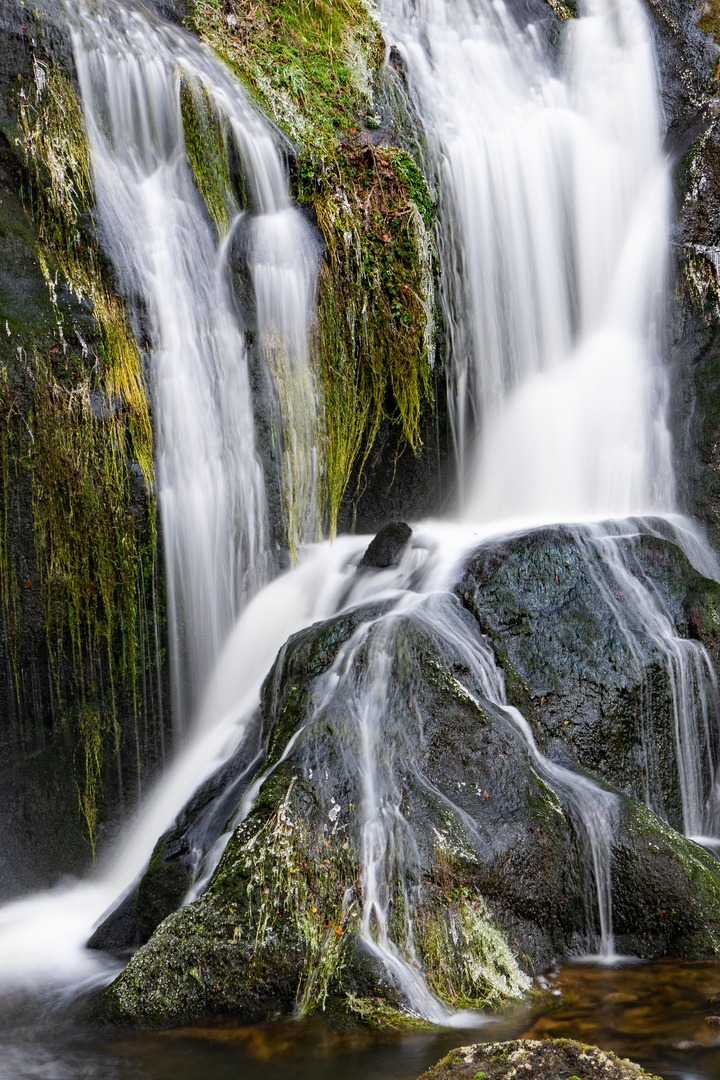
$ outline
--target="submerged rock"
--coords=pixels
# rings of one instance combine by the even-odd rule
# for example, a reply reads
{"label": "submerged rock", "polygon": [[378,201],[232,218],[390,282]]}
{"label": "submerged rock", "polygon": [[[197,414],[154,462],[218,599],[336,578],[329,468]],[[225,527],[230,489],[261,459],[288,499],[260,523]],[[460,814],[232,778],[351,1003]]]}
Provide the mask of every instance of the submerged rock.
{"label": "submerged rock", "polygon": [[424,1073],[420,1080],[505,1080],[511,1078],[517,1080],[581,1080],[659,1080],[628,1059],[620,1059],[614,1053],[566,1039],[551,1039],[540,1041],[522,1039],[503,1043],[478,1044],[459,1048],[450,1052],[438,1065]]}

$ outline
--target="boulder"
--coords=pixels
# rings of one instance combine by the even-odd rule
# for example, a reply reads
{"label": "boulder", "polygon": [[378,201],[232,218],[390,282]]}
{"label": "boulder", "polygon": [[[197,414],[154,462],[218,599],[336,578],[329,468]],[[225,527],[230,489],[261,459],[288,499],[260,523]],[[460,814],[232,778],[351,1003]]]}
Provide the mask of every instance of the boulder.
{"label": "boulder", "polygon": [[[675,702],[687,705],[688,742],[705,798],[712,790],[718,753],[718,718],[710,659],[717,651],[718,624],[715,612],[720,596],[720,587],[693,568],[665,521],[636,521],[620,528],[553,526],[483,544],[469,560],[455,590],[490,641],[504,676],[508,702],[518,708],[532,725],[541,748],[558,763],[583,768],[650,806],[680,830],[685,826],[675,731]],[[707,734],[701,716],[704,705],[709,711]],[[685,684],[692,699],[681,700]]]}
{"label": "boulder", "polygon": [[381,569],[395,567],[399,564],[412,535],[412,529],[406,524],[402,522],[394,522],[384,526],[372,540],[359,563],[359,567],[366,568]]}
{"label": "boulder", "polygon": [[551,1039],[539,1041],[521,1039],[503,1043],[478,1044],[459,1048],[450,1052],[438,1065],[424,1073],[420,1080],[508,1080],[562,1080],[659,1080],[628,1059],[620,1059],[614,1053],[566,1039]]}
{"label": "boulder", "polygon": [[[576,763],[574,771],[543,758],[515,709],[502,705],[502,678],[479,615],[481,596],[499,608],[516,571],[512,553],[522,551],[530,581],[553,551],[562,564],[575,551],[576,593],[589,608],[592,593],[575,543],[551,530],[515,539],[501,558],[497,545],[483,548],[470,561],[456,592],[420,597],[413,608],[394,611],[388,604],[357,608],[296,634],[283,647],[263,689],[264,781],[252,810],[235,830],[204,896],[168,917],[94,1007],[95,1020],[150,1028],[228,1013],[249,1019],[319,1010],[391,1026],[419,1023],[428,990],[449,1008],[480,1008],[518,998],[530,984],[525,972],[598,947],[601,929],[592,846],[602,841],[617,949],[637,955],[712,956],[720,947],[720,865],[712,855],[682,836],[650,810],[603,780],[594,784]],[[567,709],[587,682],[602,691],[600,662],[588,647],[580,680],[566,658],[576,646],[570,636],[546,650],[558,698],[567,675]],[[540,679],[537,635],[517,632],[527,654],[513,641],[513,661]],[[506,604],[495,628],[500,655],[503,626],[521,626],[525,617],[518,605],[510,621]],[[598,607],[599,628],[585,627],[593,643],[609,632]],[[536,698],[525,682],[521,690],[531,704]],[[603,816],[600,841],[592,820]],[[605,658],[609,665],[623,658],[618,651]],[[613,691],[621,696],[622,672]]]}

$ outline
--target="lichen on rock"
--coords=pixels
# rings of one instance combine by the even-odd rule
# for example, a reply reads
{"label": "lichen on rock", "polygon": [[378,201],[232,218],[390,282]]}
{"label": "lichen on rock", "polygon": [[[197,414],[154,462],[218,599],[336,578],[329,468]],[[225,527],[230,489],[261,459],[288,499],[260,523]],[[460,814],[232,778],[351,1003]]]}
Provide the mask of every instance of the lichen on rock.
{"label": "lichen on rock", "polygon": [[660,1080],[629,1060],[618,1058],[614,1053],[567,1039],[548,1039],[541,1041],[521,1039],[503,1043],[478,1044],[458,1048],[452,1051],[435,1066],[423,1074],[420,1080],[525,1080],[601,1080]]}

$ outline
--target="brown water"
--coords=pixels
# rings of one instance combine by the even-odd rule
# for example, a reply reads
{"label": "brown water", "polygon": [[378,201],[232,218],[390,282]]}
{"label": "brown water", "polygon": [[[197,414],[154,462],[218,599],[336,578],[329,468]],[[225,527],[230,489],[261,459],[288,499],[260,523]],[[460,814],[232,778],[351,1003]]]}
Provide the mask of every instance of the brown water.
{"label": "brown water", "polygon": [[539,1016],[523,1034],[529,1038],[568,1037],[595,1044],[637,1061],[649,1070],[667,1079],[720,1078],[720,1023],[707,1023],[708,1015],[720,1010],[709,1005],[709,998],[720,991],[720,965],[717,961],[688,963],[659,961],[648,964],[637,964],[609,969],[594,965],[567,965],[538,982],[554,993],[561,1005]]}
{"label": "brown water", "polygon": [[493,1041],[521,1037],[567,1037],[593,1043],[641,1063],[646,1069],[668,1080],[720,1080],[720,1025],[707,1024],[709,998],[720,990],[720,961],[685,963],[666,961],[609,968],[590,964],[569,964],[535,980],[544,997],[533,1004],[490,1016],[474,1029],[397,1034],[362,1031],[343,1033],[332,1031],[320,1021],[271,1023],[250,1027],[230,1022],[98,1040],[82,1029],[70,1028],[61,1014],[45,1015],[40,1023],[24,1009],[25,1016],[0,1016],[0,1080],[241,1080],[413,1080],[455,1046],[477,1041]]}

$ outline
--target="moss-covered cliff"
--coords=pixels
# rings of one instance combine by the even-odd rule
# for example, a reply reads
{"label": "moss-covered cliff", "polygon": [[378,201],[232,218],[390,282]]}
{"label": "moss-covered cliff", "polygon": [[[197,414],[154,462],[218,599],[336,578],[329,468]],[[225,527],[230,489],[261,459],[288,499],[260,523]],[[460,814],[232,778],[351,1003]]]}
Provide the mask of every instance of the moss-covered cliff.
{"label": "moss-covered cliff", "polygon": [[[2,708],[0,800],[4,805],[10,855],[7,889],[81,867],[92,857],[100,826],[111,820],[125,800],[134,800],[142,783],[163,756],[162,698],[164,665],[161,569],[158,565],[151,426],[146,381],[139,349],[96,237],[90,162],[61,14],[53,3],[28,11],[16,3],[2,8],[5,57],[2,72],[0,246],[0,571],[2,638]],[[19,824],[40,838],[37,876],[32,865],[14,867],[13,835]],[[35,788],[47,755],[54,761],[56,800],[51,814]]]}
{"label": "moss-covered cliff", "polygon": [[421,451],[433,397],[432,369],[435,358],[434,268],[432,230],[435,205],[423,174],[401,142],[391,116],[381,104],[396,73],[384,64],[385,47],[374,7],[363,0],[310,0],[306,5],[276,0],[258,4],[237,0],[195,0],[184,20],[237,75],[264,111],[286,137],[294,196],[308,208],[322,235],[325,250],[320,275],[314,352],[323,400],[321,440],[327,525],[334,534],[343,498],[352,480],[356,486],[381,428],[390,429],[396,454]]}

